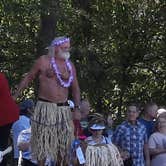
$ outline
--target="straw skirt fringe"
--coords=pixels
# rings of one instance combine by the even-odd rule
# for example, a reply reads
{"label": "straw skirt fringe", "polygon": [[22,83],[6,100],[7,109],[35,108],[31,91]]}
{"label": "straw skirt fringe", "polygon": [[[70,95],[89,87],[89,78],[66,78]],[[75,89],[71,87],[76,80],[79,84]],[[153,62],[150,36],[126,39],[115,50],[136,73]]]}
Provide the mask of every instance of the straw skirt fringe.
{"label": "straw skirt fringe", "polygon": [[41,101],[38,101],[32,118],[32,139],[31,137],[32,152],[33,156],[38,160],[40,160],[44,159],[48,156],[52,158],[52,159],[56,161],[60,158],[67,161],[68,159],[69,148],[74,137],[74,129],[70,108],[67,106],[58,106],[54,103],[45,102]]}
{"label": "straw skirt fringe", "polygon": [[88,145],[85,153],[86,161],[86,166],[123,166],[123,161],[117,148],[112,144],[106,144],[104,145],[95,146],[93,145]]}

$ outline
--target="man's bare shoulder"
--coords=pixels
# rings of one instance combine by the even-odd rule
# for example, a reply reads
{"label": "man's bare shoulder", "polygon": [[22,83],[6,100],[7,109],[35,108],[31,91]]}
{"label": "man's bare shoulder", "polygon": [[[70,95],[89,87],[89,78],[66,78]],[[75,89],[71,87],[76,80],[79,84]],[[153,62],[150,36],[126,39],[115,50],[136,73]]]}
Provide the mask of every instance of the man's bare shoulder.
{"label": "man's bare shoulder", "polygon": [[40,63],[45,63],[49,61],[50,57],[49,55],[43,55],[39,57],[36,61],[36,62],[42,64]]}

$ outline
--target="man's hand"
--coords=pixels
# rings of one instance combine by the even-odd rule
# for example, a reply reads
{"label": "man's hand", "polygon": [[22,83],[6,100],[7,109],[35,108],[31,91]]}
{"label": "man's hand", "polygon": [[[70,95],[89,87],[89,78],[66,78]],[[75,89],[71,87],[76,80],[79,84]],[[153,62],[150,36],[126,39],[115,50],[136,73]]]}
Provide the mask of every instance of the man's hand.
{"label": "man's hand", "polygon": [[79,110],[75,109],[74,108],[73,116],[73,120],[81,120],[81,114]]}

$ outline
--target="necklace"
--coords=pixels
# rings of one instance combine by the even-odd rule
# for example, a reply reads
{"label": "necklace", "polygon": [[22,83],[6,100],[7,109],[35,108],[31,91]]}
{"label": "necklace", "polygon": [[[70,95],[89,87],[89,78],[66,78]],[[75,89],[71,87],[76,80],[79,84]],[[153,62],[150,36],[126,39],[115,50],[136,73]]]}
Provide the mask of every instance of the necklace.
{"label": "necklace", "polygon": [[51,60],[51,64],[53,68],[55,75],[56,73],[57,78],[59,81],[61,86],[66,87],[64,88],[68,88],[71,84],[73,80],[74,76],[73,78],[73,73],[71,63],[67,60],[65,60],[65,63],[70,73],[69,79],[66,81],[65,81],[61,78],[61,74],[60,71],[59,71],[54,57],[52,57]]}

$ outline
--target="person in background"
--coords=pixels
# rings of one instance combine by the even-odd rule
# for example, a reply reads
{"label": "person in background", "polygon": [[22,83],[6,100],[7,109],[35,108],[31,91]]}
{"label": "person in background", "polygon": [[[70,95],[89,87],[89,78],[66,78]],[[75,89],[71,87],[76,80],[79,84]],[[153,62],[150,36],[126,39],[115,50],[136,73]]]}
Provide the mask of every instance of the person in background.
{"label": "person in background", "polygon": [[20,104],[20,113],[19,120],[17,120],[14,124],[13,122],[12,128],[13,136],[12,134],[13,138],[14,152],[15,165],[17,165],[18,164],[19,152],[17,145],[17,140],[19,135],[21,131],[26,129],[30,128],[30,116],[34,107],[34,103],[33,100],[29,99],[28,99],[24,101]]}
{"label": "person in background", "polygon": [[[17,144],[18,148],[22,153],[22,166],[38,166],[37,161],[34,157],[31,150],[31,142],[30,144],[31,138],[31,127],[25,130],[21,131],[18,137]],[[51,161],[51,158],[47,157],[45,164],[45,166],[55,166],[55,162]]]}
{"label": "person in background", "polygon": [[85,99],[81,101],[80,105],[81,119],[80,121],[81,127],[83,131],[83,135],[88,136],[92,135],[91,134],[89,131],[88,126],[88,120],[89,122],[88,116],[90,112],[90,108],[91,110],[90,105],[90,104],[88,100],[86,99]]}
{"label": "person in background", "polygon": [[[74,126],[74,130],[75,138],[72,143],[71,145],[70,156],[70,161],[72,164],[70,165],[78,166],[78,163],[76,158],[75,157],[75,152],[76,148],[75,147],[75,143],[79,144],[79,143],[83,142],[86,138],[86,136],[83,129],[88,128],[88,116],[90,109],[90,105],[88,100],[84,99],[85,100],[81,100],[80,105],[80,111],[81,115],[79,120],[77,119],[73,119]],[[75,160],[72,159],[75,158]],[[76,146],[77,148],[77,145]]]}
{"label": "person in background", "polygon": [[31,134],[31,127],[27,128],[26,130],[22,130],[19,135],[18,137],[17,144],[18,148],[22,153],[22,166],[37,166],[37,161],[34,159],[33,158],[31,152],[30,144]]}
{"label": "person in background", "polygon": [[162,113],[158,116],[156,123],[157,131],[152,134],[149,139],[149,151],[152,158],[151,162],[151,166],[166,166],[166,112]]}
{"label": "person in background", "polygon": [[153,132],[154,132],[154,127],[155,123],[154,119],[155,120],[157,116],[157,113],[158,107],[156,103],[150,102],[152,103],[147,103],[144,107],[143,117],[139,119],[139,123],[140,121],[146,128],[148,139]]}
{"label": "person in background", "polygon": [[113,121],[112,114],[110,111],[107,116],[107,122],[106,133],[109,139],[112,140],[113,132],[112,125],[113,127]]}
{"label": "person in background", "polygon": [[[106,122],[104,116],[98,113],[94,113],[89,115],[90,119],[88,127],[90,132],[91,132],[91,136],[88,137],[84,140],[83,141],[75,140],[72,145],[71,158],[71,165],[74,166],[84,165],[89,166],[123,166],[123,161],[118,150],[115,145],[113,145],[111,141],[106,137],[103,134],[103,132],[105,128],[105,124]],[[79,154],[78,152],[79,150]]]}
{"label": "person in background", "polygon": [[[2,151],[6,149],[8,145],[8,139],[10,134],[10,130],[13,123],[14,122],[19,119],[19,108],[13,99],[11,95],[9,85],[7,80],[4,74],[2,73],[0,73],[0,151]],[[6,166],[7,164],[7,159],[5,156],[3,160],[0,164],[0,166]]]}
{"label": "person in background", "polygon": [[88,100],[87,99],[83,99],[82,101],[81,99],[80,107],[81,117],[81,121],[87,120],[87,118],[90,112],[90,104]]}
{"label": "person in background", "polygon": [[87,136],[87,132],[89,137],[89,131],[87,131],[88,129],[87,130],[88,126],[88,115],[90,111],[90,104],[88,100],[87,99],[83,99],[82,101],[81,99],[80,106],[80,114],[81,112],[80,116],[81,114],[79,121],[78,119],[74,119],[73,121],[75,128],[74,133],[76,138],[82,138]]}
{"label": "person in background", "polygon": [[[148,140],[145,126],[137,120],[137,119],[139,115],[139,111],[138,107],[134,102],[133,104],[129,104],[127,108],[127,119],[122,124],[117,127],[113,135],[113,139],[112,140],[114,144],[118,147],[120,151],[125,164],[125,165],[140,166],[150,166],[150,158],[148,148]],[[144,157],[145,155],[145,159]]]}
{"label": "person in background", "polygon": [[91,121],[90,119],[88,126],[89,130],[90,131],[92,135],[86,138],[85,140],[87,143],[87,144],[91,145],[100,144],[98,143],[103,143],[108,144],[106,143],[111,143],[111,141],[107,138],[109,137],[105,137],[103,134],[103,132],[105,128],[106,121],[103,115],[102,115],[98,113],[94,113],[88,116],[91,117]]}

